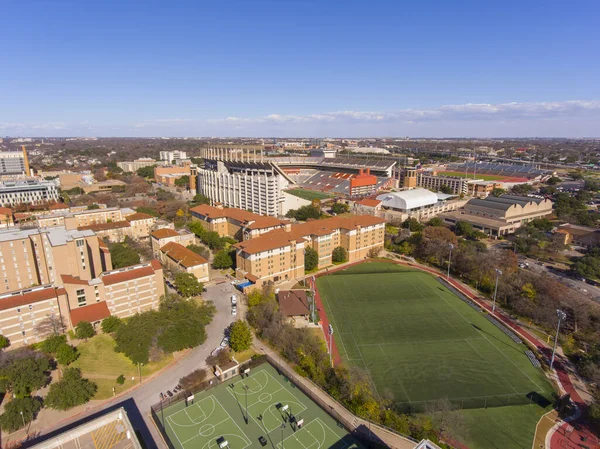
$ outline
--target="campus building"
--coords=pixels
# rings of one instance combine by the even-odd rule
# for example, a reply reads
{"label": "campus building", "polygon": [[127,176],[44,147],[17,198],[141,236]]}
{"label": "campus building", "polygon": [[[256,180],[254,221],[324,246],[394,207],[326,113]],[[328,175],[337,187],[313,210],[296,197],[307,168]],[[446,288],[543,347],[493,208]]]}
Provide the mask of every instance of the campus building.
{"label": "campus building", "polygon": [[177,150],[171,151],[160,151],[160,160],[169,164],[176,164],[183,160],[187,159],[187,154],[185,151]]}
{"label": "campus building", "polygon": [[513,233],[522,225],[538,218],[546,217],[552,214],[553,203],[550,199],[505,194],[498,197],[489,196],[484,199],[475,198],[470,200],[465,204],[464,209],[440,215],[447,223],[454,224],[460,221],[470,223],[474,228],[491,235],[498,236]]}
{"label": "campus building", "polygon": [[186,247],[197,242],[194,234],[184,229],[176,230],[168,228],[161,228],[150,233],[150,239],[153,253],[157,258],[160,253],[160,249],[168,243],[172,242],[180,244]]}
{"label": "campus building", "polygon": [[417,176],[417,186],[420,187],[435,191],[442,191],[442,189],[449,189],[449,193],[456,195],[466,195],[468,192],[468,188],[467,184],[469,180],[465,178],[453,176],[440,176],[436,173],[428,172],[420,172]]}
{"label": "campus building", "polygon": [[64,208],[58,209],[51,212],[36,216],[36,220],[37,226],[42,228],[60,226],[64,226],[68,229],[75,229],[82,226],[87,226],[95,224],[123,221],[129,215],[134,215],[134,210],[127,208],[124,209],[115,207],[108,208],[100,206],[96,209],[78,208],[69,208],[65,205]]}
{"label": "campus building", "polygon": [[209,281],[209,261],[203,257],[197,254],[181,244],[174,242],[170,242],[160,248],[160,259],[167,268],[177,272],[181,272],[193,274],[199,281],[204,282]]}
{"label": "campus building", "polygon": [[280,220],[273,217],[265,216],[237,208],[223,207],[220,203],[216,206],[204,205],[200,205],[190,209],[192,219],[200,221],[205,229],[216,232],[222,237],[228,236],[240,240],[247,240],[271,231],[284,228],[289,222],[285,220]]}
{"label": "campus building", "polygon": [[214,203],[220,203],[227,207],[232,207],[251,211],[263,215],[274,216],[283,215],[283,206],[285,199],[283,192],[290,184],[289,179],[282,170],[272,163],[252,162],[240,162],[205,159],[203,168],[198,168],[198,176],[197,187],[198,193],[205,195]]}
{"label": "campus building", "polygon": [[358,174],[354,176],[350,179],[350,187],[349,192],[350,196],[364,196],[369,195],[376,192],[377,188],[378,181],[377,177],[370,174],[370,168],[365,169],[367,170],[360,169]]}
{"label": "campus building", "polygon": [[304,275],[304,254],[307,247],[314,249],[318,254],[318,269],[332,265],[332,252],[337,247],[343,247],[346,251],[349,262],[366,258],[371,250],[383,248],[385,220],[371,216],[353,216],[348,218],[336,217],[320,220],[313,220],[301,224],[289,225],[284,229],[279,229],[234,245],[236,249],[236,270],[238,278],[245,278],[259,285],[265,282],[276,282],[300,277]]}
{"label": "campus building", "polygon": [[31,174],[26,150],[25,146],[22,146],[22,151],[0,151],[0,176],[9,175],[19,175],[30,176]]}
{"label": "campus building", "polygon": [[24,204],[33,205],[40,205],[58,201],[59,197],[57,185],[55,181],[47,181],[28,179],[30,180],[17,180],[0,182],[0,205],[8,207]]}
{"label": "campus building", "polygon": [[134,173],[141,168],[142,168],[159,164],[157,161],[151,158],[140,158],[133,161],[125,161],[117,162],[117,166],[125,172],[130,172]]}

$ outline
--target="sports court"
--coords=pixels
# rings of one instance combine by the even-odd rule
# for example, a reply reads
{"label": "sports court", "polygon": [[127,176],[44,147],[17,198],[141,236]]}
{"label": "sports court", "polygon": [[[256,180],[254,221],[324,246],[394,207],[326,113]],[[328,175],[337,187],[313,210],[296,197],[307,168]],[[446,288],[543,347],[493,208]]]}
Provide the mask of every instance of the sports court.
{"label": "sports court", "polygon": [[340,449],[362,449],[361,445],[340,425],[267,362],[251,370],[250,375],[237,376],[211,389],[194,395],[193,400],[179,402],[157,412],[156,416],[162,424],[173,449],[232,449],[263,448],[259,438],[264,437],[264,447],[274,449],[323,449],[332,447]]}
{"label": "sports court", "polygon": [[318,278],[317,285],[329,321],[334,327],[334,338],[341,355],[348,363],[367,369],[378,392],[392,391],[397,406],[406,409],[422,409],[427,402],[446,397],[462,408],[474,408],[542,402],[539,395],[549,398],[552,390],[541,369],[534,367],[525,354],[526,346],[516,343],[486,319],[484,315],[468,305],[430,275],[398,265],[382,262],[367,262],[330,275]]}

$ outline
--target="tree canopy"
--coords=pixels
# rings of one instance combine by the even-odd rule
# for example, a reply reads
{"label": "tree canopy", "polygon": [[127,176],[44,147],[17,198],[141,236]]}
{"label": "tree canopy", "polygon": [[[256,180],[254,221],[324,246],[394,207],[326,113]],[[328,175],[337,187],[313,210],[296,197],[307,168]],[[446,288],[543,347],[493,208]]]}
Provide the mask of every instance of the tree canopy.
{"label": "tree canopy", "polygon": [[23,422],[27,424],[33,421],[42,407],[42,399],[39,397],[26,397],[22,398],[16,398],[9,402],[4,407],[4,413],[0,417],[0,426],[4,432],[13,432],[23,427]]}
{"label": "tree canopy", "polygon": [[80,321],[77,325],[75,329],[75,333],[78,339],[86,339],[90,338],[94,336],[96,332],[92,324],[86,321]]}
{"label": "tree canopy", "polygon": [[309,219],[319,219],[321,216],[321,210],[317,207],[313,205],[307,205],[299,208],[295,210],[289,210],[286,215],[286,217],[295,219],[299,221],[305,221]]}
{"label": "tree canopy", "polygon": [[307,247],[305,251],[304,258],[305,256],[305,271],[310,271],[317,268],[318,264],[318,256],[319,258],[317,251],[310,247]]}
{"label": "tree canopy", "polygon": [[119,327],[123,324],[123,322],[119,317],[111,315],[103,320],[101,323],[101,328],[104,333],[113,333],[117,331]]}
{"label": "tree canopy", "polygon": [[250,327],[247,322],[238,320],[230,326],[230,332],[229,336],[230,340],[230,346],[233,351],[238,352],[244,351],[250,348],[252,344],[252,333]]}
{"label": "tree canopy", "polygon": [[156,166],[157,165],[152,165],[150,166],[142,167],[137,170],[136,173],[139,176],[143,178],[153,178],[154,176],[154,170]]}
{"label": "tree canopy", "polygon": [[34,391],[46,385],[49,379],[48,373],[50,369],[50,363],[48,358],[38,353],[30,353],[24,357],[13,360],[6,366],[0,369],[0,389],[5,392],[12,391],[18,397],[24,397],[29,395]]}
{"label": "tree canopy", "polygon": [[215,256],[212,264],[214,268],[219,269],[231,268],[233,265],[233,259],[229,252],[225,250],[220,250]]}
{"label": "tree canopy", "polygon": [[46,397],[45,403],[48,407],[59,410],[67,410],[76,406],[81,405],[89,401],[94,395],[97,389],[97,385],[87,379],[82,378],[79,368],[68,368],[63,371],[63,378],[58,382],[52,384]]}
{"label": "tree canopy", "polygon": [[350,209],[348,205],[344,203],[338,202],[331,207],[331,211],[335,213],[336,214],[340,214],[349,212]]}
{"label": "tree canopy", "polygon": [[332,253],[332,261],[336,263],[339,263],[346,262],[348,257],[347,252],[345,248],[341,246],[335,247]]}
{"label": "tree canopy", "polygon": [[175,277],[175,284],[179,293],[184,297],[188,298],[192,296],[197,296],[201,294],[203,289],[203,284],[198,280],[194,274],[190,273],[177,273]]}
{"label": "tree canopy", "polygon": [[126,245],[122,243],[117,242],[115,243],[111,243],[108,245],[111,256],[112,263],[114,269],[121,268],[141,263],[140,262],[140,258],[138,253],[133,249]]}

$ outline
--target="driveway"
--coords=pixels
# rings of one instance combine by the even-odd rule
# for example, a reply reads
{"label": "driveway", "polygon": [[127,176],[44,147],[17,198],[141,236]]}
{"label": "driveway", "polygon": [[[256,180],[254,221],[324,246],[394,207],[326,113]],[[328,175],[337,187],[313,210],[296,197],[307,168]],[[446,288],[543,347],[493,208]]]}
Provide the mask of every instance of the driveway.
{"label": "driveway", "polygon": [[[197,369],[206,367],[205,360],[210,354],[212,350],[218,347],[224,335],[225,329],[237,318],[231,315],[231,295],[237,293],[240,299],[239,292],[228,282],[220,284],[206,287],[206,292],[201,296],[205,299],[213,301],[217,310],[212,322],[206,327],[207,339],[204,344],[193,349],[175,365],[168,368],[152,380],[112,401],[44,430],[40,435],[45,435],[59,428],[67,426],[73,422],[78,421],[105,409],[114,408],[116,404],[120,404],[128,410],[128,415],[134,427],[140,429],[148,449],[168,449],[163,442],[150,417],[150,406],[159,402],[159,394],[173,389],[178,383],[180,378]],[[143,419],[143,424],[138,420]],[[148,430],[151,436],[149,440]]]}

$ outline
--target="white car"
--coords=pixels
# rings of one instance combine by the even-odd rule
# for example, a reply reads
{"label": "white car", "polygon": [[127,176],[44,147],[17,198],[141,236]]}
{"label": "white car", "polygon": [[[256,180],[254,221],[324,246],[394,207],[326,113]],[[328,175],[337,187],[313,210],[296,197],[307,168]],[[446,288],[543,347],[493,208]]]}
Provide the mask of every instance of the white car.
{"label": "white car", "polygon": [[231,310],[231,314],[235,316],[236,314],[237,316],[237,307],[234,305],[233,305]]}
{"label": "white car", "polygon": [[228,337],[224,337],[219,346],[223,348],[228,346],[229,344],[229,339]]}
{"label": "white car", "polygon": [[232,295],[231,298],[231,302],[232,306],[236,306],[237,304],[237,299],[236,295]]}

